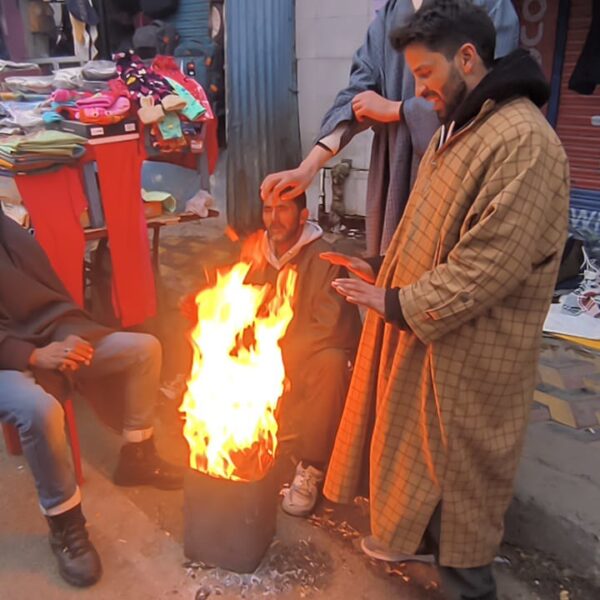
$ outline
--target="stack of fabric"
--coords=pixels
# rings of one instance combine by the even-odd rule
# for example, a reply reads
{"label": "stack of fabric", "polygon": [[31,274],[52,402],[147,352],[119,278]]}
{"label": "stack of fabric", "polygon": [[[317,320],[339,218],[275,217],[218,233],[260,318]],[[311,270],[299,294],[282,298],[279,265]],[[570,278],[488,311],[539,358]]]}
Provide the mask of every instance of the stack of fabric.
{"label": "stack of fabric", "polygon": [[149,68],[137,55],[131,52],[116,54],[117,71],[121,80],[126,87],[129,98],[138,109],[139,120],[148,127],[150,134],[150,146],[160,153],[178,152],[188,148],[193,152],[203,152],[202,129],[203,123],[214,120],[214,116],[208,99],[202,87],[193,79],[184,75],[180,70],[172,57],[157,56]]}
{"label": "stack of fabric", "polygon": [[72,163],[81,157],[85,152],[86,139],[73,134],[57,131],[40,131],[24,136],[11,136],[0,140],[0,174],[29,173],[43,171],[55,166]]}
{"label": "stack of fabric", "polygon": [[119,79],[108,82],[108,88],[94,94],[63,89],[54,91],[50,99],[50,103],[43,115],[44,122],[49,123],[65,119],[79,121],[83,123],[99,125],[107,125],[117,123],[123,120],[129,115],[131,107],[126,88]]}

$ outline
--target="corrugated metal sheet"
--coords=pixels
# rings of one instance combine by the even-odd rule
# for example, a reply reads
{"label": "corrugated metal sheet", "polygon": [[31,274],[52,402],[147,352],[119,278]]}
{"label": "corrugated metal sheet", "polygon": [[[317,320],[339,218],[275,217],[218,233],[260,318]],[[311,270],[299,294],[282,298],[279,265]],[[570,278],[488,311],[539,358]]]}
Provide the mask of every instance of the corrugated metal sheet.
{"label": "corrugated metal sheet", "polygon": [[568,83],[581,52],[590,28],[592,12],[592,2],[588,0],[572,0],[570,10],[569,27],[562,79],[560,104],[558,116],[557,131],[564,145],[570,160],[572,187],[591,190],[600,190],[600,128],[591,125],[591,116],[600,115],[600,86],[592,96],[584,96],[568,89]]}
{"label": "corrugated metal sheet", "polygon": [[259,188],[263,178],[270,172],[295,167],[301,159],[297,98],[295,39],[295,0],[227,0],[225,4],[226,36],[227,141],[228,147],[227,176],[227,203],[229,223],[241,233],[257,229],[261,223],[261,207]]}
{"label": "corrugated metal sheet", "polygon": [[194,40],[206,45],[210,43],[209,21],[210,9],[210,0],[180,0],[178,7],[177,12],[166,20],[175,26],[182,42]]}

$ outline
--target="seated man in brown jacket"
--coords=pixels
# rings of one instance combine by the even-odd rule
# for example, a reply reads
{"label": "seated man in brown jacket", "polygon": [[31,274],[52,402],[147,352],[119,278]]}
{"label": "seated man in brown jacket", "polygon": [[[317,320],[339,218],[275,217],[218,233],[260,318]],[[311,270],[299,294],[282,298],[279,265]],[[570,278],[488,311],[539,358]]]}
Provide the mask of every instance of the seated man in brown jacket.
{"label": "seated man in brown jacket", "polygon": [[295,457],[299,459],[294,480],[284,496],[282,507],[287,513],[299,516],[309,514],[313,509],[318,497],[318,487],[324,476],[345,402],[350,376],[349,361],[353,361],[360,335],[361,323],[357,308],[343,301],[331,286],[331,282],[342,275],[341,268],[320,259],[320,254],[331,250],[331,246],[322,239],[323,232],[319,226],[307,220],[306,197],[302,194],[294,199],[286,201],[269,198],[263,202],[263,221],[265,229],[259,242],[265,266],[252,275],[254,281],[275,281],[280,270],[290,264],[298,273],[293,319],[281,344],[285,369],[290,381],[290,390],[281,398],[278,418],[281,440],[291,439]]}
{"label": "seated man in brown jacket", "polygon": [[[331,246],[322,239],[323,232],[319,226],[307,220],[306,197],[302,195],[287,201],[264,200],[262,214],[265,230],[256,232],[242,250],[242,258],[252,259],[255,268],[247,275],[247,282],[258,285],[275,284],[280,271],[287,266],[294,266],[298,276],[293,306],[294,316],[281,343],[284,366],[290,385],[280,401],[277,416],[279,426],[278,437],[298,462],[294,479],[283,500],[283,510],[298,517],[309,514],[315,506],[342,413],[350,377],[349,364],[353,361],[361,330],[361,323],[358,309],[344,301],[332,287],[332,281],[346,274],[344,269],[321,260],[319,255],[331,251]],[[186,317],[195,320],[196,310],[194,296],[184,298],[182,309]]]}
{"label": "seated man in brown jacket", "polygon": [[124,403],[123,444],[114,478],[115,484],[125,486],[148,484],[163,489],[175,489],[182,486],[182,470],[162,461],[156,452],[153,439],[153,415],[161,365],[161,346],[155,338],[146,334],[115,332],[96,323],[74,303],[55,273],[42,249],[31,235],[0,211],[0,422],[11,424],[17,428],[25,457],[34,476],[40,505],[50,527],[50,545],[57,558],[61,576],[71,585],[84,586],[93,584],[100,578],[102,570],[98,554],[88,537],[81,507],[81,496],[68,455],[62,404],[71,384],[85,384],[95,380],[122,377]]}

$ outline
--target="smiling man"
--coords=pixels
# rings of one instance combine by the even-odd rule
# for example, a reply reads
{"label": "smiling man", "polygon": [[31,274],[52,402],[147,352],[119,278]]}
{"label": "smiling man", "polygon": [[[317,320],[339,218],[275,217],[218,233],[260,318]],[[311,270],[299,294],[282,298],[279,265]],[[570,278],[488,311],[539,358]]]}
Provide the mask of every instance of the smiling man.
{"label": "smiling man", "polygon": [[497,598],[491,564],[502,537],[504,514],[509,504],[535,384],[535,375],[543,322],[551,300],[567,230],[569,188],[567,159],[559,140],[539,109],[547,101],[549,90],[537,63],[521,49],[494,63],[494,27],[486,13],[464,0],[439,0],[426,4],[406,25],[393,33],[392,42],[414,74],[417,95],[431,101],[443,124],[433,138],[424,157],[403,218],[381,265],[338,255],[326,256],[331,261],[348,266],[360,280],[339,279],[332,284],[349,302],[369,307],[346,405],[325,484],[325,495],[336,501],[351,501],[356,490],[370,419],[375,419],[370,452],[371,537],[363,539],[363,548],[369,555],[390,560],[415,552],[423,545],[436,556],[448,598],[491,600]]}
{"label": "smiling man", "polygon": [[[387,0],[369,26],[364,43],[354,54],[347,87],[338,92],[332,105],[324,116],[317,142],[297,168],[269,174],[260,186],[263,199],[273,194],[289,199],[305,191],[322,168],[361,132],[371,128],[373,133],[366,197],[366,237],[368,253],[376,254],[385,253],[405,207],[419,163],[428,144],[439,123],[430,106],[415,96],[414,81],[402,54],[395,51],[390,42],[390,32],[407,22],[428,0]],[[511,0],[473,0],[473,4],[484,8],[494,23],[496,30],[495,57],[502,57],[518,47],[519,21]]]}

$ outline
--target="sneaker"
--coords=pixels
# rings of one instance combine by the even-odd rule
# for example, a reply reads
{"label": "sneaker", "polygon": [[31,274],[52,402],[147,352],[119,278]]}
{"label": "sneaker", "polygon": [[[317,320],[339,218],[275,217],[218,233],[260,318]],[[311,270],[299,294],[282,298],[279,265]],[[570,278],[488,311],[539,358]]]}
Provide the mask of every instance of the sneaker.
{"label": "sneaker", "polygon": [[178,466],[173,465],[161,459],[156,450],[153,438],[137,443],[127,443],[123,445],[113,479],[115,484],[121,486],[128,486],[149,485],[162,490],[175,490],[183,487],[184,469]]}
{"label": "sneaker", "polygon": [[324,473],[312,466],[304,467],[300,461],[297,466],[294,479],[289,489],[285,490],[282,502],[282,507],[285,512],[293,516],[306,516],[312,512],[316,504],[319,493],[319,484],[324,480]]}
{"label": "sneaker", "polygon": [[594,299],[600,295],[600,270],[596,264],[591,260],[583,248],[584,261],[582,265],[583,271],[583,278],[579,286],[571,292],[561,297],[559,302],[562,306],[562,311],[575,317],[583,312],[588,312],[595,316],[597,311]]}
{"label": "sneaker", "polygon": [[57,559],[59,568],[59,572],[63,579],[71,585],[79,587],[86,587],[95,584],[100,578],[102,574],[102,568],[99,556],[94,546],[90,540],[85,525],[86,521],[81,511],[81,504],[64,513],[47,519],[50,530],[49,540],[51,548]]}
{"label": "sneaker", "polygon": [[391,562],[412,562],[434,563],[434,556],[430,554],[416,554],[412,555],[399,553],[387,547],[378,541],[372,535],[361,538],[361,548],[365,554],[371,558],[382,561]]}

